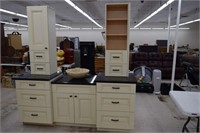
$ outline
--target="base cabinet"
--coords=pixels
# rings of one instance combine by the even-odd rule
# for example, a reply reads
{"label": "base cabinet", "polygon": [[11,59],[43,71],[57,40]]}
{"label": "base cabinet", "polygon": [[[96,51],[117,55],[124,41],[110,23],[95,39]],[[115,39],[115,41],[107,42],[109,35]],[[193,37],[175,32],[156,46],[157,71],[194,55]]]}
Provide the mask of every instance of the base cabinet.
{"label": "base cabinet", "polygon": [[130,130],[134,129],[134,115],[135,93],[135,84],[131,84],[115,83],[116,84],[110,83],[97,83],[97,128],[100,129],[120,130]]}
{"label": "base cabinet", "polygon": [[[53,116],[54,118],[54,122],[68,123],[85,124],[96,124],[96,87],[94,86],[85,86],[81,85],[81,86],[75,85],[69,85],[71,86],[65,85],[53,85],[53,108],[54,112]],[[87,88],[86,91],[85,90],[84,92],[84,87],[88,87]],[[82,86],[83,87],[83,88],[81,91]],[[62,88],[66,88],[65,90]]]}
{"label": "base cabinet", "polygon": [[46,81],[26,80],[16,80],[16,87],[17,101],[19,110],[20,118],[21,122],[28,123],[47,124],[51,124],[53,123],[52,112],[52,99],[51,94],[50,81]]}

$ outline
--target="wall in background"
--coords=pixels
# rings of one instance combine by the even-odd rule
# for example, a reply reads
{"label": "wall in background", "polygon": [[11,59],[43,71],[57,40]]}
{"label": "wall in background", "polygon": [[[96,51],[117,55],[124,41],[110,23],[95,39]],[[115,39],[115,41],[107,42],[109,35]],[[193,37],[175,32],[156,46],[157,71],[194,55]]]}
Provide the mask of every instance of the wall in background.
{"label": "wall in background", "polygon": [[[156,40],[167,40],[167,34],[168,34],[167,30],[130,30],[130,43],[135,43],[135,46],[141,45],[145,44],[154,45],[156,44]],[[101,33],[101,30],[72,30],[64,31],[61,30],[56,32],[56,36],[73,37],[79,37],[79,40],[82,41],[95,41],[97,45],[103,45],[106,43],[105,42]],[[199,48],[199,42],[200,44],[199,38],[200,34],[199,33],[199,23],[195,23],[195,24],[190,25],[191,30],[179,30],[179,40],[178,45],[181,46],[189,44],[190,48]],[[28,45],[28,32],[26,31],[20,31],[18,32],[22,34],[22,44],[24,45]],[[170,43],[173,44],[175,43],[175,30],[171,30],[171,39]],[[10,34],[14,31],[5,31],[5,35]]]}

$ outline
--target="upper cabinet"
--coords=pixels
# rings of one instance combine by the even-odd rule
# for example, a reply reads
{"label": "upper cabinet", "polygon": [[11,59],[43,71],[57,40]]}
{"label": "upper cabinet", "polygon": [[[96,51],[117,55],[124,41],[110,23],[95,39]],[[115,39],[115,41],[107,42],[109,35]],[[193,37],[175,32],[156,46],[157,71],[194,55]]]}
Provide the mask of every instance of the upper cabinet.
{"label": "upper cabinet", "polygon": [[56,40],[55,21],[55,11],[49,7],[47,6],[29,6],[27,7],[28,21],[28,26],[29,40],[30,52],[31,70],[31,74],[35,74],[50,75],[56,72],[57,70],[56,48]]}
{"label": "upper cabinet", "polygon": [[129,27],[130,19],[129,21],[130,11],[130,4],[128,3],[113,3],[109,4],[106,4],[106,30],[106,53],[105,72],[105,76],[120,76],[127,77],[128,75],[129,70],[128,66],[129,60]]}
{"label": "upper cabinet", "polygon": [[129,4],[107,4],[106,7],[106,50],[128,50],[128,41],[129,23]]}
{"label": "upper cabinet", "polygon": [[55,22],[55,14],[54,10],[47,6],[29,6],[31,7],[27,7],[28,21],[29,41],[30,39],[29,43],[32,51],[33,50],[47,50],[53,45],[57,46],[56,45],[56,41]]}

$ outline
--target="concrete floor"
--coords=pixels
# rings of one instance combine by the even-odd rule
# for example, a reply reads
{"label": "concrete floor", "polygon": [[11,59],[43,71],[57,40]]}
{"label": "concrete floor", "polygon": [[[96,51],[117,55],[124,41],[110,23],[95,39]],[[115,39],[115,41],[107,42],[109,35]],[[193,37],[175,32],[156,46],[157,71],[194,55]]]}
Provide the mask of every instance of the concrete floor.
{"label": "concrete floor", "polygon": [[[181,132],[183,124],[184,124],[187,118],[180,113],[175,105],[169,96],[164,96],[145,93],[136,93],[135,119],[135,130],[129,132]],[[67,126],[57,126],[59,125],[52,126],[30,125],[23,125],[23,123],[19,121],[19,118],[17,106],[15,89],[13,88],[1,88],[1,132],[97,132],[96,128],[75,127]],[[189,124],[188,127],[190,131],[195,131],[196,124],[196,120],[192,120]]]}

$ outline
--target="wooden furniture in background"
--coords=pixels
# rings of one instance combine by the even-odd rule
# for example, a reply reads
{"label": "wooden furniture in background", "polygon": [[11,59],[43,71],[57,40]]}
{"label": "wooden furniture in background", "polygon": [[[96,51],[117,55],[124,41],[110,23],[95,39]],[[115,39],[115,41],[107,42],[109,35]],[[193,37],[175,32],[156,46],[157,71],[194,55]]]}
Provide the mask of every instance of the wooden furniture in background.
{"label": "wooden furniture in background", "polygon": [[129,27],[130,5],[127,3],[117,3],[113,4],[106,4],[106,47],[105,72],[105,76],[122,76],[126,77],[128,76],[129,64],[128,66],[129,60]]}
{"label": "wooden furniture in background", "polygon": [[96,73],[100,72],[104,72],[105,70],[105,57],[95,57],[95,71]]}

